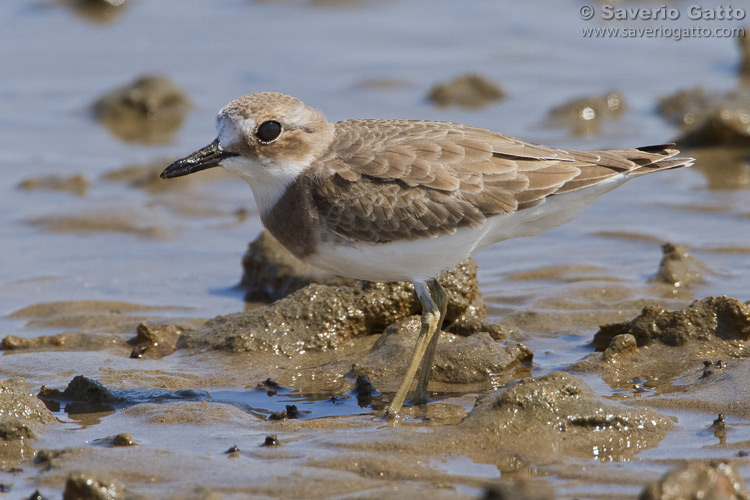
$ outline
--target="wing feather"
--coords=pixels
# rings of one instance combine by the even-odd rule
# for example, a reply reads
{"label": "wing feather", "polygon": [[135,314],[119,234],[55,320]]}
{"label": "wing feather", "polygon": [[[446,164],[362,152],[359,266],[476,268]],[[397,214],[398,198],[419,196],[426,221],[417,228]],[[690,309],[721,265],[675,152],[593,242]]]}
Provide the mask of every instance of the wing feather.
{"label": "wing feather", "polygon": [[335,123],[336,139],[327,155],[311,167],[315,175],[311,191],[319,218],[330,231],[345,239],[378,243],[435,236],[452,233],[463,227],[482,226],[488,217],[505,215],[543,203],[547,197],[591,186],[623,174],[629,175],[689,165],[690,159],[673,158],[678,152],[669,144],[641,148],[605,151],[570,151],[534,144],[483,129],[442,122],[407,121],[350,120]]}

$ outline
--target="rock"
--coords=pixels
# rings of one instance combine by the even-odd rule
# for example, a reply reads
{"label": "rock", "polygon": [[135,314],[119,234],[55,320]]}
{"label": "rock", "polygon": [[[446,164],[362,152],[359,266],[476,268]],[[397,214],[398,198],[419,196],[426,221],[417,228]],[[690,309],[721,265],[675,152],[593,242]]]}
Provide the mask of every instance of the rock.
{"label": "rock", "polygon": [[148,75],[139,78],[133,82],[120,88],[116,89],[101,97],[93,105],[96,118],[114,135],[123,141],[150,144],[162,144],[168,142],[175,131],[179,129],[191,104],[186,95],[167,78],[153,75]]}
{"label": "rock", "polygon": [[440,107],[453,106],[457,106],[465,108],[478,108],[483,107],[492,102],[500,100],[505,97],[504,91],[494,83],[477,74],[466,74],[455,78],[447,83],[435,85],[429,93],[428,99]]}
{"label": "rock", "polygon": [[474,440],[478,450],[503,450],[510,454],[517,453],[533,461],[547,459],[551,456],[567,455],[594,458],[604,462],[631,458],[644,449],[656,446],[673,424],[671,420],[653,411],[633,408],[599,396],[579,378],[565,372],[553,372],[547,375],[532,379],[525,379],[482,397],[467,417],[455,428],[461,439]]}
{"label": "rock", "polygon": [[617,91],[612,91],[600,96],[585,97],[576,99],[554,108],[549,112],[545,123],[548,127],[569,129],[572,135],[579,136],[598,134],[603,120],[617,118],[623,113],[625,106],[623,94]]}
{"label": "rock", "polygon": [[750,493],[746,488],[736,468],[730,463],[710,460],[705,462],[689,463],[670,471],[657,481],[647,486],[641,493],[639,497],[640,500],[671,500],[692,499],[715,500],[750,500]]}
{"label": "rock", "polygon": [[55,422],[55,418],[42,402],[28,391],[28,385],[24,379],[16,378],[0,382],[0,469],[8,469],[34,457],[34,449],[30,446],[36,430],[45,425]]}
{"label": "rock", "polygon": [[676,245],[669,243],[665,243],[662,247],[663,256],[660,262],[658,271],[652,280],[670,285],[676,287],[687,287],[704,281],[703,272],[706,268],[704,264],[690,254],[685,245]]}
{"label": "rock", "polygon": [[[431,381],[460,384],[485,382],[523,362],[530,362],[534,354],[523,345],[512,342],[497,342],[486,332],[478,332],[468,337],[441,332],[436,356],[431,375]],[[355,363],[354,371],[357,375],[366,374],[382,382],[391,382],[403,377],[403,372],[411,357],[421,324],[419,316],[412,316],[388,327],[367,355]]]}

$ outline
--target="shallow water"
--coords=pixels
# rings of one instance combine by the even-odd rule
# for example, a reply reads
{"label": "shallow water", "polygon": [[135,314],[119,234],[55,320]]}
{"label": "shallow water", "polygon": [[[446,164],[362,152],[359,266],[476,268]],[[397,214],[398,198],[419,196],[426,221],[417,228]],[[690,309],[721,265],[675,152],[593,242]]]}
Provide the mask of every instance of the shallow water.
{"label": "shallow water", "polygon": [[[68,2],[6,0],[0,4],[2,62],[0,134],[3,153],[0,190],[0,332],[31,338],[68,331],[59,324],[27,326],[28,318],[8,317],[12,312],[40,302],[90,300],[127,302],[166,309],[121,313],[152,318],[206,318],[243,310],[242,293],[233,288],[240,278],[242,253],[261,228],[248,186],[222,172],[204,172],[185,188],[155,194],[102,176],[125,166],[184,155],[212,141],[214,113],[229,100],[247,93],[268,90],[289,93],[324,111],[330,120],[359,117],[432,119],[468,123],[555,146],[592,149],[646,145],[673,140],[678,131],[655,113],[657,99],[678,90],[699,85],[720,91],[737,87],[738,48],[734,38],[668,39],[585,39],[580,29],[592,25],[578,18],[579,2],[524,3],[399,1],[271,2],[133,1],[108,21],[94,20]],[[534,238],[504,242],[477,254],[481,285],[491,320],[518,326],[517,336],[535,352],[534,375],[567,366],[584,355],[601,316],[585,317],[590,312],[611,311],[611,320],[632,318],[640,308],[639,299],[658,300],[675,307],[712,294],[748,300],[750,231],[746,231],[750,193],[740,181],[735,189],[710,189],[710,165],[639,178],[606,195],[572,223]],[[229,422],[282,409],[286,404],[313,405],[328,420],[371,412],[351,404],[333,405],[329,393],[247,399],[242,387],[212,386],[201,371],[217,367],[185,355],[153,360],[129,360],[126,352],[104,349],[84,352],[5,353],[0,359],[0,378],[23,376],[34,386],[63,387],[76,373],[103,380],[113,389],[150,389],[159,385],[137,378],[137,372],[182,374],[187,384],[235,407]],[[188,94],[194,106],[170,143],[152,146],[122,142],[97,123],[90,109],[95,98],[148,72],[166,75]],[[714,415],[674,413],[681,424],[656,448],[585,479],[581,472],[552,480],[560,497],[636,496],[641,486],[621,489],[603,475],[640,476],[643,461],[656,464],[644,476],[652,480],[667,468],[668,458],[732,457],[737,450],[709,448],[715,442],[702,431]],[[615,90],[623,92],[627,108],[620,118],[605,121],[599,134],[580,138],[543,125],[547,111],[573,98]],[[425,99],[431,86],[466,72],[478,72],[507,91],[505,100],[478,110],[435,107]],[[709,269],[702,284],[672,293],[648,285],[661,257],[659,242],[684,243]],[[212,454],[230,447],[235,436],[232,425],[217,424],[208,437],[180,441],[190,429],[154,425],[141,428],[141,448],[150,446],[188,457],[210,443]],[[67,420],[64,432],[40,436],[40,447],[82,446],[125,425],[139,405],[84,425]],[[465,457],[442,458],[428,465],[431,470],[449,472],[460,495],[474,496],[496,472]],[[49,175],[84,175],[92,184],[83,197],[60,191],[18,189],[22,180]],[[337,456],[312,429],[307,428],[281,469]],[[121,221],[114,230],[45,230],[38,222],[57,216],[83,216]],[[750,441],[748,421],[734,418],[729,442]],[[240,431],[252,442],[261,442],[267,427],[245,422]],[[144,412],[160,413],[172,403],[143,401]],[[13,476],[16,498],[35,490]],[[612,392],[595,376],[585,378],[602,395]],[[524,278],[518,274],[550,267],[550,273]],[[531,310],[541,318],[535,323],[516,316]],[[300,473],[314,479],[321,471],[307,465]],[[52,482],[41,490],[51,495],[61,486]],[[353,428],[368,429],[368,421],[356,420]],[[746,463],[739,469],[747,481],[750,471]],[[119,371],[130,374],[116,387]],[[215,482],[233,480],[231,471]]]}

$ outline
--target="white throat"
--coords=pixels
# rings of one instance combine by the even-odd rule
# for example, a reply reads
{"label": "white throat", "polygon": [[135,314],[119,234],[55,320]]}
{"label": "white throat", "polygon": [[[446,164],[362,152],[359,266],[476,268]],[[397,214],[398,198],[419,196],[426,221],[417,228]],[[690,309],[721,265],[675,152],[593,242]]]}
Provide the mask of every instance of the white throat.
{"label": "white throat", "polygon": [[[221,165],[247,182],[251,188],[258,207],[262,215],[267,214],[286,191],[288,187],[304,170],[310,162],[297,162],[289,160],[262,160],[256,157],[243,156],[228,157],[222,161]],[[255,128],[255,121],[251,118],[245,119],[239,123],[220,114],[217,121],[218,137],[221,146],[231,148],[231,144],[244,141],[247,133]]]}
{"label": "white throat", "polygon": [[307,165],[302,165],[298,163],[278,164],[271,166],[267,166],[256,160],[254,161],[245,157],[240,156],[225,159],[221,165],[236,174],[250,185],[258,208],[262,215],[267,214],[284,194],[291,183],[297,179]]}

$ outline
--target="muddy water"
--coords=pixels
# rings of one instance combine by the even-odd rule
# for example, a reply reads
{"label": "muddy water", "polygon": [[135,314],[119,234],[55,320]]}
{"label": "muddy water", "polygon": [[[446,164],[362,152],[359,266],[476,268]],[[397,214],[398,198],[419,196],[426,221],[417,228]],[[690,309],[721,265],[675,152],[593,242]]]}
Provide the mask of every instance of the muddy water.
{"label": "muddy water", "polygon": [[[355,381],[341,365],[366,355],[376,336],[357,338],[335,351],[285,358],[262,352],[247,356],[189,350],[166,351],[132,360],[130,339],[141,322],[199,328],[203,320],[246,309],[238,289],[243,251],[261,228],[248,186],[216,170],[164,185],[149,173],[212,140],[214,112],[236,96],[261,90],[285,91],[323,110],[331,120],[354,117],[438,119],[473,124],[552,145],[581,148],[623,147],[668,141],[679,135],[679,129],[657,115],[657,100],[680,89],[698,86],[722,92],[740,87],[736,39],[587,39],[580,29],[607,23],[579,19],[579,3],[564,1],[530,7],[525,4],[337,1],[331,2],[126,2],[120,7],[85,7],[86,2],[6,1],[0,4],[2,61],[0,134],[3,150],[0,208],[0,333],[31,340],[47,335],[57,337],[32,349],[5,350],[0,358],[0,379],[23,377],[34,395],[44,386],[62,390],[78,374],[98,381],[124,401],[80,412],[54,410],[58,422],[36,429],[32,448],[46,451],[37,464],[27,460],[0,470],[0,482],[20,499],[38,489],[49,498],[58,498],[71,474],[83,470],[119,485],[127,494],[155,498],[329,497],[412,497],[418,492],[446,498],[473,498],[498,479],[530,478],[552,486],[560,498],[632,497],[683,459],[732,459],[746,482],[750,476],[750,464],[740,456],[750,443],[749,412],[708,389],[667,401],[658,399],[695,383],[692,371],[666,383],[646,380],[642,390],[610,386],[593,371],[579,375],[599,396],[646,405],[673,423],[662,439],[626,453],[604,456],[590,451],[540,455],[520,449],[517,457],[459,446],[450,431],[498,381],[470,386],[437,385],[428,420],[417,410],[395,429],[373,419],[382,403],[360,406],[350,392]],[[566,370],[594,350],[588,345],[600,324],[633,319],[647,303],[677,309],[711,294],[748,300],[750,237],[746,154],[728,170],[700,152],[697,167],[638,179],[605,196],[572,223],[534,238],[506,242],[478,254],[479,281],[489,317],[534,352],[534,362],[517,377]],[[110,129],[95,118],[94,103],[99,97],[146,74],[166,75],[190,102],[151,137]],[[477,72],[503,89],[505,97],[482,108],[436,107],[426,98],[432,86],[468,72]],[[626,106],[581,136],[579,128],[546,126],[549,111],[582,96],[600,97],[616,89]],[[680,288],[653,282],[665,242],[681,243],[703,263],[701,281]],[[266,418],[294,403],[303,418],[278,422]],[[111,436],[129,432],[137,447],[112,447]],[[724,439],[709,428],[722,410],[727,424]],[[732,22],[687,21],[683,17],[676,25],[738,26]],[[730,395],[745,379],[735,374],[722,393]],[[272,391],[256,389],[269,376],[282,386]],[[280,446],[259,446],[275,434]],[[397,385],[375,383],[386,394]]]}

